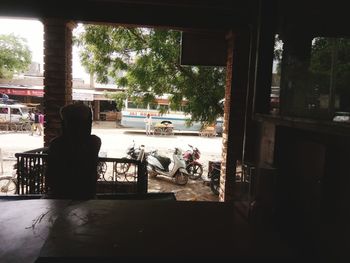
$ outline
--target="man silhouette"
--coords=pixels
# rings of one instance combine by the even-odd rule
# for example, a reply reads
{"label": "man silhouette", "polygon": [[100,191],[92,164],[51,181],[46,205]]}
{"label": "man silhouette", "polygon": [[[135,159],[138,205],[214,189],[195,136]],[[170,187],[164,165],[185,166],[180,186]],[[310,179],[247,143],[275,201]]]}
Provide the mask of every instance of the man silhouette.
{"label": "man silhouette", "polygon": [[62,134],[51,141],[48,150],[47,176],[48,192],[49,196],[56,198],[83,199],[94,198],[96,191],[98,154],[101,146],[101,141],[99,137],[91,135],[92,117],[90,108],[82,103],[66,105],[62,108],[60,113],[62,122]]}

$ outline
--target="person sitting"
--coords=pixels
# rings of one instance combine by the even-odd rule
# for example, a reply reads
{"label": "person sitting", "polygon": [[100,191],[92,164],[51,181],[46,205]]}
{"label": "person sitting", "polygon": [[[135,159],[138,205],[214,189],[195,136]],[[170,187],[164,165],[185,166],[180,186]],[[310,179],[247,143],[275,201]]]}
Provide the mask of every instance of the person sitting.
{"label": "person sitting", "polygon": [[70,104],[61,108],[60,114],[62,122],[62,134],[51,141],[48,148],[48,155],[46,175],[48,190],[48,197],[56,198],[83,199],[87,199],[94,198],[96,192],[97,174],[98,154],[101,147],[101,139],[97,136],[91,134],[92,120],[91,111],[89,107],[81,103],[77,104]]}

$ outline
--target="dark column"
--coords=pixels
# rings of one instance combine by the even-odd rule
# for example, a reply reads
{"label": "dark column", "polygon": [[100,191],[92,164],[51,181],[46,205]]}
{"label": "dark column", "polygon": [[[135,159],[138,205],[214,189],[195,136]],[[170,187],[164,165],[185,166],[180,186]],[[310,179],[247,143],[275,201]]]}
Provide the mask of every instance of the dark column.
{"label": "dark column", "polygon": [[59,113],[59,109],[72,101],[72,30],[75,24],[66,20],[56,19],[44,19],[43,24],[44,22],[44,112],[46,117],[44,141],[44,145],[48,147],[49,141],[60,133],[61,126]]}
{"label": "dark column", "polygon": [[223,140],[223,155],[221,177],[220,201],[229,201],[233,199],[236,167],[236,161],[242,159],[244,140],[244,132],[246,107],[247,91],[249,72],[250,37],[249,30],[248,30],[231,33],[227,36],[228,40],[227,78],[226,79],[225,102],[224,117]]}
{"label": "dark column", "polygon": [[274,49],[275,29],[275,25],[278,20],[275,14],[274,1],[260,0],[259,13],[257,29],[257,43],[255,67],[256,67],[255,81],[254,104],[254,113],[259,113],[270,114],[270,105],[271,85],[272,73],[273,55]]}

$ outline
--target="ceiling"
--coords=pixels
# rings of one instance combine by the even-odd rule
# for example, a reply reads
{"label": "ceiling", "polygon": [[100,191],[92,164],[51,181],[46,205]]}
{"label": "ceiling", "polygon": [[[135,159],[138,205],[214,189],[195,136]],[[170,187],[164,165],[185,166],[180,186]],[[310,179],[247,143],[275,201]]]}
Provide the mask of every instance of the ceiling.
{"label": "ceiling", "polygon": [[29,1],[21,0],[1,0],[0,15],[4,16],[27,17],[41,18],[50,17],[62,18],[82,22],[104,22],[121,24],[126,25],[151,26],[158,26],[171,28],[222,29],[246,26],[256,20],[257,14],[258,0],[239,1],[209,0],[84,0],[86,1],[46,0]]}

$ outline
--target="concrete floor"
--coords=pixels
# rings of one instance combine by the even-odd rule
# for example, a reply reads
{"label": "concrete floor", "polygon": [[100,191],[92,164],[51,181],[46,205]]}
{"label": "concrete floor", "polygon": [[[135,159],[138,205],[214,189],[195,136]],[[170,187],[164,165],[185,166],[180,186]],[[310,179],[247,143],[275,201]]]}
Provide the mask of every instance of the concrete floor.
{"label": "concrete floor", "polygon": [[[159,153],[167,156],[171,158],[174,147],[178,147],[184,151],[189,149],[188,144],[198,147],[201,152],[201,157],[199,161],[203,164],[204,171],[202,179],[194,180],[189,180],[187,184],[183,186],[177,185],[166,177],[158,176],[155,178],[149,177],[149,192],[174,192],[178,201],[179,200],[206,201],[218,201],[218,197],[214,195],[211,191],[207,181],[207,168],[209,160],[221,160],[221,155],[222,137],[200,137],[197,133],[176,131],[175,135],[163,136],[146,136],[142,130],[130,129],[123,127],[117,127],[115,122],[94,122],[92,133],[100,137],[102,141],[102,146],[100,152],[108,157],[112,157],[119,158],[125,156],[125,151],[134,141],[136,145],[144,144],[146,150],[152,150],[157,149]],[[13,166],[15,163],[14,153],[21,152],[43,147],[43,137],[38,135],[30,136],[28,132],[14,132],[0,131],[0,147],[2,151],[3,161],[3,175],[11,175],[13,172]],[[0,162],[0,176],[1,174],[1,160]]]}

